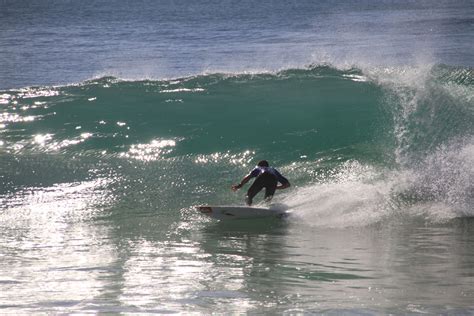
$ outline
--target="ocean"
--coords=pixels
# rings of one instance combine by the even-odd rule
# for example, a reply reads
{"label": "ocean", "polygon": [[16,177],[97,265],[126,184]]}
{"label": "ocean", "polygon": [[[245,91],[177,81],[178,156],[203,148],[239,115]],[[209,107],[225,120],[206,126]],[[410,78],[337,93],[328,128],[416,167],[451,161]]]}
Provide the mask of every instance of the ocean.
{"label": "ocean", "polygon": [[[90,1],[44,0],[0,0],[0,314],[276,314],[291,315],[474,314],[474,1],[267,1],[104,0]],[[243,205],[248,184],[237,193],[230,190],[263,158],[290,180],[291,188],[277,191],[273,200],[293,210],[288,219],[217,221],[204,216],[194,209],[199,205]],[[255,197],[256,206],[264,206],[262,194]]]}

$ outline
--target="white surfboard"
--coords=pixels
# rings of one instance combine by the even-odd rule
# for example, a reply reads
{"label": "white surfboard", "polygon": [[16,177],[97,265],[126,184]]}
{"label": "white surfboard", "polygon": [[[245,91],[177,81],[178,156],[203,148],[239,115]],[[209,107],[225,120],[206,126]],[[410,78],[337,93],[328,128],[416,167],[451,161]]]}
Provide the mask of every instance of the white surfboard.
{"label": "white surfboard", "polygon": [[282,218],[287,217],[290,213],[285,206],[277,204],[275,205],[270,205],[269,208],[252,207],[242,206],[214,206],[210,205],[202,206],[198,206],[195,208],[203,214],[219,220],[246,219],[275,217],[276,218]]}

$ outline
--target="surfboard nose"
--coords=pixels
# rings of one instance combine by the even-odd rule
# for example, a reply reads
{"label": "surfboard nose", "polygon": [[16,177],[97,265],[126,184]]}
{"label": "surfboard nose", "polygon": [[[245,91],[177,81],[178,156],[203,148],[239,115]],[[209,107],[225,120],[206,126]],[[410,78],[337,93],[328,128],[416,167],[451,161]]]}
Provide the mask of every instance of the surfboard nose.
{"label": "surfboard nose", "polygon": [[208,215],[212,213],[212,208],[208,206],[198,206],[197,209],[202,213]]}

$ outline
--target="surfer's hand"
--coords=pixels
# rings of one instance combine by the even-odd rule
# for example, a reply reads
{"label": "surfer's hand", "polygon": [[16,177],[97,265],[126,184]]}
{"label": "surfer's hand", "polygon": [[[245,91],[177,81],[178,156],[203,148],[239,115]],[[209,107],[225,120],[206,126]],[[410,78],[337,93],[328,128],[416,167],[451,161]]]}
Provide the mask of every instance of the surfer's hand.
{"label": "surfer's hand", "polygon": [[290,187],[290,183],[289,182],[284,184],[283,184],[276,187],[276,189],[285,189],[289,187]]}
{"label": "surfer's hand", "polygon": [[232,189],[234,192],[241,188],[241,186],[239,183],[238,185],[234,185],[233,184]]}

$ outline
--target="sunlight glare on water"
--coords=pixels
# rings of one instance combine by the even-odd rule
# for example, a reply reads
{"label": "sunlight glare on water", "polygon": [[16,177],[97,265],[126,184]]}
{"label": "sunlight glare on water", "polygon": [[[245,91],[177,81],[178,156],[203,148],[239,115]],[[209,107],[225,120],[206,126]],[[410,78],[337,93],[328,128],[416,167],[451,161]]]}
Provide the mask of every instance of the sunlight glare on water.
{"label": "sunlight glare on water", "polygon": [[[474,179],[473,1],[315,1],[309,0],[287,1],[123,1],[1,0],[0,11],[0,314],[63,314],[304,315],[308,314],[351,315],[470,315],[474,313]],[[231,190],[264,158],[292,183],[288,189],[275,191],[272,203],[290,212],[286,218],[218,221],[197,211],[198,206],[243,206],[253,179],[237,191]],[[261,191],[255,198],[255,206],[267,207]]]}

